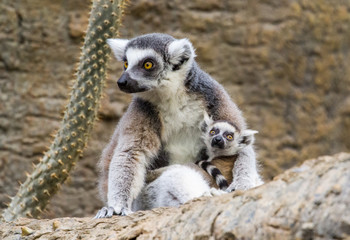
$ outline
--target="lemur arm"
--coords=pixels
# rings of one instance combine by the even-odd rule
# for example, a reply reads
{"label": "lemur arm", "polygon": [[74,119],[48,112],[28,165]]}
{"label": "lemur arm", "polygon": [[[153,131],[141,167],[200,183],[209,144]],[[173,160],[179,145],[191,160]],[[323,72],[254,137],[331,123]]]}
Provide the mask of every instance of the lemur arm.
{"label": "lemur arm", "polygon": [[[140,100],[137,100],[132,102],[129,108],[120,121],[111,140],[114,144],[109,144],[102,155],[100,167],[103,171],[109,172],[103,172],[100,186],[105,186],[104,188],[100,188],[101,194],[106,196],[107,203],[107,207],[101,209],[95,218],[109,217],[113,214],[119,214],[126,215],[130,213],[131,206],[132,202],[137,196],[143,187],[145,178],[146,168],[159,151],[161,145],[160,138],[160,122],[157,118],[157,114],[153,112],[152,107]],[[112,148],[114,154],[110,154]]]}
{"label": "lemur arm", "polygon": [[247,190],[254,187],[261,185],[263,183],[260,176],[258,172],[255,152],[252,146],[248,146],[243,149],[239,153],[234,166],[232,174],[233,174],[233,181],[226,190],[226,191],[230,192],[236,190]]}
{"label": "lemur arm", "polygon": [[[239,152],[237,157],[232,171],[233,175],[233,181],[225,191],[246,190],[257,186],[263,183],[258,172],[255,152],[252,146],[247,146]],[[220,84],[214,87],[214,92],[218,95],[220,105],[212,114],[214,120],[224,120],[233,122],[238,128],[241,131],[246,129],[246,124],[241,112],[236,105],[230,98],[226,92]],[[233,162],[235,157],[234,156],[232,160]]]}

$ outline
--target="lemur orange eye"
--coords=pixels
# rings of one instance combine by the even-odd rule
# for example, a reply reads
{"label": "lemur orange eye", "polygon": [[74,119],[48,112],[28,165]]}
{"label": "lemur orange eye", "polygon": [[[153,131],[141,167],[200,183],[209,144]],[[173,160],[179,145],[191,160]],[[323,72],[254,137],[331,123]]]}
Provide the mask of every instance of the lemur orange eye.
{"label": "lemur orange eye", "polygon": [[226,136],[227,139],[232,140],[233,138],[234,137],[230,134]]}
{"label": "lemur orange eye", "polygon": [[144,68],[147,70],[151,69],[153,67],[153,63],[149,61],[148,61],[144,63]]}
{"label": "lemur orange eye", "polygon": [[213,131],[212,129],[210,132],[211,135],[214,135],[215,133],[214,129]]}
{"label": "lemur orange eye", "polygon": [[126,60],[124,63],[124,68],[127,69],[128,67],[128,62]]}

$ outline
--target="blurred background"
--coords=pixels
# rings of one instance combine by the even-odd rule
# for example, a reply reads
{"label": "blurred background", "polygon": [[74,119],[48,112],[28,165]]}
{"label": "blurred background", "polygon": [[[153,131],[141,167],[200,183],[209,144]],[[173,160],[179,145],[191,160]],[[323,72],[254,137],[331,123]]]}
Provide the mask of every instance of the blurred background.
{"label": "blurred background", "polygon": [[[153,32],[164,32],[179,38],[189,38],[196,49],[199,65],[222,84],[244,113],[250,128],[258,130],[256,147],[265,180],[268,181],[281,172],[310,158],[350,150],[350,0],[339,1],[327,0],[180,0],[169,1],[161,0],[131,0],[124,19],[124,25],[120,32],[122,38],[131,38],[141,34]],[[32,162],[37,163],[42,154],[50,144],[51,135],[59,126],[68,95],[88,20],[90,0],[0,0],[0,196],[1,208],[5,208],[6,195],[14,195],[19,181],[25,181],[25,171],[32,172]],[[131,97],[118,90],[116,82],[122,72],[122,64],[112,60],[105,94],[99,114],[101,120],[95,125],[93,133],[83,157],[58,195],[54,196],[48,208],[49,212],[45,217],[80,216],[90,216],[103,206],[98,197],[96,164],[120,117],[127,107]]]}

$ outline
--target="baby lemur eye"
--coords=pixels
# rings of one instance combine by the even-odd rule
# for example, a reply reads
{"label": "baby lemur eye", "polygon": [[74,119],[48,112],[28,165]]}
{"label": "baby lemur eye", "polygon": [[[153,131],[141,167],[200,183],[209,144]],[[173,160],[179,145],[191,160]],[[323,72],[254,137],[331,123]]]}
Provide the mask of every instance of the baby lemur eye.
{"label": "baby lemur eye", "polygon": [[126,61],[124,61],[124,69],[127,69],[128,67],[128,62]]}
{"label": "baby lemur eye", "polygon": [[147,70],[151,69],[153,67],[153,63],[150,61],[146,61],[143,65],[143,67]]}
{"label": "baby lemur eye", "polygon": [[226,134],[226,138],[229,140],[232,140],[233,139],[233,135],[232,134],[228,134],[227,136]]}
{"label": "baby lemur eye", "polygon": [[214,135],[215,133],[214,129],[213,131],[212,129],[210,132],[210,135]]}

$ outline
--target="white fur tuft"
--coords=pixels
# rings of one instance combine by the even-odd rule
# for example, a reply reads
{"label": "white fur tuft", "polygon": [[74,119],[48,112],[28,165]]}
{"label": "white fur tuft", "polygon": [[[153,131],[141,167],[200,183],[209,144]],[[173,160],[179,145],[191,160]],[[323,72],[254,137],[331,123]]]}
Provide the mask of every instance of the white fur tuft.
{"label": "white fur tuft", "polygon": [[193,58],[192,59],[196,57],[194,49],[191,43],[188,39],[179,39],[181,40],[176,40],[172,42],[169,46],[168,51],[170,55],[170,60],[172,64],[178,64],[184,56],[185,57],[189,59]]}
{"label": "white fur tuft", "polygon": [[[154,57],[158,60],[157,62],[158,64],[162,64],[162,58],[157,52],[152,49],[143,49],[133,48],[129,47],[126,52],[125,54],[128,62],[128,69],[132,69],[132,67],[138,64],[141,60],[146,58],[147,57]],[[131,74],[133,76],[134,72],[132,71],[128,73]],[[164,66],[162,65],[159,67],[161,68]],[[137,78],[135,75],[134,77]]]}
{"label": "white fur tuft", "polygon": [[[238,147],[241,149],[249,145],[253,145],[255,140],[255,139],[254,135],[258,133],[258,131],[249,129],[247,129],[243,131],[240,136],[239,145]],[[244,139],[244,141],[240,141],[243,139]]]}
{"label": "white fur tuft", "polygon": [[254,135],[258,133],[258,131],[249,129],[247,129],[243,131],[241,135],[244,136]]}
{"label": "white fur tuft", "polygon": [[107,39],[107,44],[109,45],[117,60],[122,61],[124,56],[124,53],[127,43],[130,41],[126,39]]}
{"label": "white fur tuft", "polygon": [[204,123],[206,124],[206,128],[204,132],[205,136],[206,135],[207,129],[214,121],[213,121],[212,117],[209,116],[207,112],[204,113],[204,118],[202,123],[201,125],[205,124]]}

